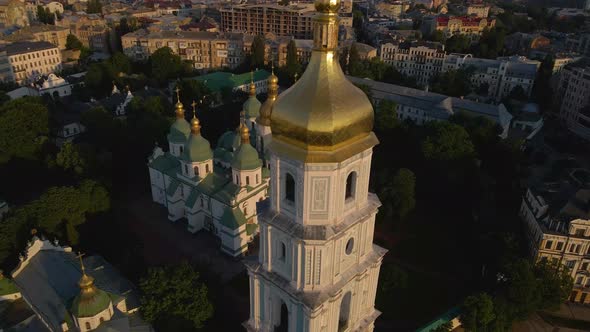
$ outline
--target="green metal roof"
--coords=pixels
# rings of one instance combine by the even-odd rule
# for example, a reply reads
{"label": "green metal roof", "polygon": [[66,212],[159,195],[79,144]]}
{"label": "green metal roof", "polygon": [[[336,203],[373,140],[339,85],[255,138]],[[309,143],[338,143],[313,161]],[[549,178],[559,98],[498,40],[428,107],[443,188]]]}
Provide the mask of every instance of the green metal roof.
{"label": "green metal roof", "polygon": [[191,131],[190,124],[184,119],[179,119],[177,118],[170,127],[170,131],[167,137],[169,142],[174,143],[185,143],[188,138]]}
{"label": "green metal roof", "polygon": [[179,166],[179,162],[176,157],[175,157],[169,153],[165,153],[164,155],[158,157],[152,161],[149,165],[151,167],[159,171],[164,172],[170,169],[173,169]]}
{"label": "green metal roof", "polygon": [[0,296],[17,293],[21,292],[20,291],[16,285],[12,280],[5,277],[0,277]]}
{"label": "green metal roof", "polygon": [[199,193],[197,190],[193,189],[192,189],[190,193],[185,202],[185,206],[189,208],[191,208],[193,207],[195,203]]}
{"label": "green metal roof", "polygon": [[173,196],[178,188],[180,184],[180,182],[175,179],[171,179],[171,180],[166,191],[167,195],[169,196]]}
{"label": "green metal roof", "polygon": [[246,225],[246,231],[247,235],[251,235],[255,233],[257,231],[258,227],[258,225],[253,223]]}
{"label": "green metal roof", "polygon": [[213,158],[213,153],[211,149],[209,141],[204,138],[200,135],[191,134],[185,146],[183,154],[183,160],[191,162],[202,162]]}
{"label": "green metal roof", "polygon": [[111,298],[108,293],[97,288],[95,290],[96,293],[92,296],[85,299],[81,302],[81,295],[79,294],[75,297],[72,303],[71,309],[71,313],[76,317],[92,317],[98,314],[108,308],[111,303]]}
{"label": "green metal roof", "polygon": [[251,96],[244,102],[243,107],[246,117],[250,118],[254,117],[258,117],[260,114],[261,102],[257,99],[255,95]]}
{"label": "green metal roof", "polygon": [[250,144],[242,144],[238,150],[232,162],[232,167],[239,170],[253,170],[262,166],[262,162],[259,158],[258,151]]}
{"label": "green metal roof", "polygon": [[269,178],[270,176],[270,171],[267,167],[263,167],[261,171],[262,175],[262,178]]}
{"label": "green metal roof", "polygon": [[[209,74],[196,77],[192,78],[203,83],[213,92],[221,92],[224,88],[228,88],[233,89],[240,86],[250,83],[251,79],[250,73],[246,73],[237,75],[231,73],[225,72],[215,72]],[[270,73],[265,70],[258,70],[253,73],[253,78],[255,82],[265,80],[270,76]]]}
{"label": "green metal roof", "polygon": [[236,229],[242,225],[246,224],[246,219],[244,215],[240,209],[237,207],[232,209],[230,208],[226,208],[219,223],[231,229]]}

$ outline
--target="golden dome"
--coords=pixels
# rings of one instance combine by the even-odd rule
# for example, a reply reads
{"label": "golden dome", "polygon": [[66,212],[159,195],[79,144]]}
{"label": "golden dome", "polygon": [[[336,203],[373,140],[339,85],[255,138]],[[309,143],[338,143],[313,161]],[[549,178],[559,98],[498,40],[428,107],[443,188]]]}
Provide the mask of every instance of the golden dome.
{"label": "golden dome", "polygon": [[260,115],[258,119],[257,118],[257,123],[264,126],[271,126],[271,116],[273,108],[273,105],[277,98],[278,94],[278,77],[274,73],[274,69],[268,79],[268,96],[266,100],[260,108]]}
{"label": "golden dome", "polygon": [[314,37],[314,48],[309,65],[299,80],[290,88],[279,96],[272,107],[271,120],[272,137],[271,150],[286,154],[291,158],[300,159],[310,162],[335,162],[344,160],[373,146],[378,142],[372,131],[374,116],[372,105],[364,92],[352,84],[345,76],[339,64],[337,53],[338,16],[332,11],[341,2],[337,0],[327,0],[325,1],[316,1],[316,9],[319,4],[329,4],[314,18],[314,31],[320,31]]}
{"label": "golden dome", "polygon": [[239,127],[240,131],[241,143],[244,144],[249,144],[250,142],[250,135],[248,127],[244,124],[241,124],[240,129]]}
{"label": "golden dome", "polygon": [[315,8],[318,12],[332,13],[336,13],[340,9],[341,1],[342,0],[315,0],[314,4]]}

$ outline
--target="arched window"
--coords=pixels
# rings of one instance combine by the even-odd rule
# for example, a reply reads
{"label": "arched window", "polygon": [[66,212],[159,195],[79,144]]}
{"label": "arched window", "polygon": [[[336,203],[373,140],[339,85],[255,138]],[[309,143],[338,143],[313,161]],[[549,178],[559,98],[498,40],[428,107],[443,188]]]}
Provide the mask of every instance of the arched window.
{"label": "arched window", "polygon": [[288,173],[286,174],[285,189],[285,199],[293,203],[295,202],[295,181],[292,175]]}
{"label": "arched window", "polygon": [[247,216],[248,214],[248,210],[247,207],[244,207],[244,216],[248,217]]}
{"label": "arched window", "polygon": [[210,171],[210,169],[209,164],[206,164],[205,167],[206,173],[207,175]]}
{"label": "arched window", "polygon": [[236,184],[239,185],[239,175],[236,174]]}
{"label": "arched window", "polygon": [[250,184],[249,177],[250,176],[246,176],[246,185],[249,185]]}
{"label": "arched window", "polygon": [[199,176],[199,170],[198,166],[195,166],[194,169],[195,176]]}
{"label": "arched window", "polygon": [[349,323],[349,319],[351,308],[351,292],[349,291],[343,296],[342,301],[340,307],[339,318],[338,323],[339,331],[345,330],[348,327]]}
{"label": "arched window", "polygon": [[279,259],[283,261],[285,261],[286,257],[286,247],[285,243],[281,242],[280,245]]}
{"label": "arched window", "polygon": [[200,207],[203,207],[204,205],[203,199],[204,198],[200,197]]}
{"label": "arched window", "polygon": [[104,317],[100,317],[99,319],[100,323],[103,323],[104,321]]}
{"label": "arched window", "polygon": [[86,322],[85,325],[86,329],[88,330],[92,329],[91,328],[90,322]]}
{"label": "arched window", "polygon": [[259,176],[260,175],[256,174],[256,184],[259,184]]}
{"label": "arched window", "polygon": [[183,153],[183,146],[181,146],[179,147],[180,153]]}
{"label": "arched window", "polygon": [[354,198],[356,186],[356,172],[351,172],[348,176],[346,181],[345,198],[345,199]]}

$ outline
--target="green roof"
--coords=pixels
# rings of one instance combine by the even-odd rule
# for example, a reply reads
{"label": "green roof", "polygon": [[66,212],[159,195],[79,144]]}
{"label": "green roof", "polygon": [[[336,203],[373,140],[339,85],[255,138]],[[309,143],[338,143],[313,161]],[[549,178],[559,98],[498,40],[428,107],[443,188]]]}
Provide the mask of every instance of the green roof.
{"label": "green roof", "polygon": [[250,118],[255,117],[259,117],[260,113],[261,102],[257,99],[255,95],[251,96],[244,102],[243,107],[246,117]]}
{"label": "green roof", "polygon": [[181,119],[177,118],[171,126],[170,131],[167,137],[169,142],[174,143],[185,143],[188,138],[191,131],[190,124],[185,119]]}
{"label": "green roof", "polygon": [[262,162],[259,157],[257,150],[250,144],[242,144],[236,154],[232,162],[232,167],[239,170],[253,170],[262,166]]}
{"label": "green roof", "polygon": [[173,196],[178,188],[180,184],[180,182],[175,179],[171,179],[171,180],[167,189],[166,192],[168,196]]}
{"label": "green roof", "polygon": [[152,161],[149,165],[151,167],[159,171],[164,172],[171,169],[174,169],[179,166],[179,162],[176,157],[175,157],[169,153],[165,153],[164,155],[158,157]]}
{"label": "green roof", "polygon": [[262,178],[269,178],[270,176],[270,171],[267,167],[263,167],[261,172],[262,174]]}
{"label": "green roof", "polygon": [[5,277],[0,277],[0,296],[17,293],[21,292],[20,291],[16,285],[12,280]]}
{"label": "green roof", "polygon": [[[213,92],[220,93],[223,89],[228,88],[233,89],[240,86],[250,83],[251,79],[250,73],[246,73],[237,75],[231,73],[225,72],[216,72],[192,78],[203,83]],[[255,82],[265,80],[270,76],[270,73],[265,70],[258,70],[253,73]]]}
{"label": "green roof", "polygon": [[230,208],[226,208],[222,217],[220,221],[221,224],[231,229],[236,229],[242,225],[246,224],[246,219],[244,215],[240,209],[237,207],[232,209]]}
{"label": "green roof", "polygon": [[183,160],[191,162],[202,162],[213,158],[213,153],[211,149],[209,141],[204,138],[200,135],[191,134],[185,146],[183,154]]}
{"label": "green roof", "polygon": [[108,308],[111,303],[111,298],[108,293],[97,288],[96,287],[94,296],[90,296],[81,301],[81,294],[78,294],[74,299],[72,303],[71,309],[71,313],[76,317],[92,317],[103,311]]}
{"label": "green roof", "polygon": [[258,225],[253,223],[246,225],[246,231],[247,235],[251,235],[255,233],[258,228]]}
{"label": "green roof", "polygon": [[199,193],[198,191],[193,189],[190,193],[186,200],[185,205],[186,207],[191,208],[193,207],[195,203]]}

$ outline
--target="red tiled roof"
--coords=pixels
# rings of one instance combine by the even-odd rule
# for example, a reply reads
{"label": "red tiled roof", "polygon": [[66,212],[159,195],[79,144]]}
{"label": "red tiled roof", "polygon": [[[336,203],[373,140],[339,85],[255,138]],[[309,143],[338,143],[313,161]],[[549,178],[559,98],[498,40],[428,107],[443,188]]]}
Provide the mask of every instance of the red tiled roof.
{"label": "red tiled roof", "polygon": [[[453,19],[457,19],[462,21],[463,26],[478,26],[483,18],[469,16],[451,17],[444,16],[440,16],[436,19],[438,27],[439,26],[444,26],[448,25],[449,21]],[[490,23],[489,21],[488,24]]]}

